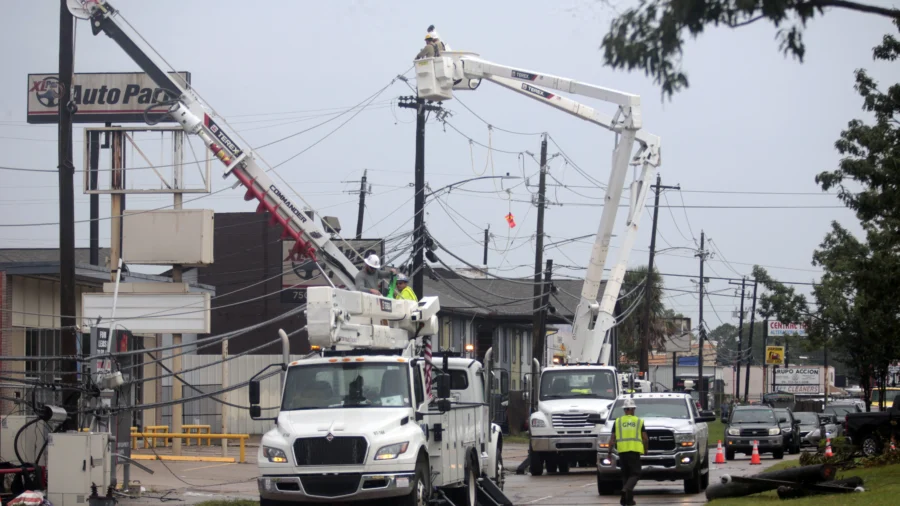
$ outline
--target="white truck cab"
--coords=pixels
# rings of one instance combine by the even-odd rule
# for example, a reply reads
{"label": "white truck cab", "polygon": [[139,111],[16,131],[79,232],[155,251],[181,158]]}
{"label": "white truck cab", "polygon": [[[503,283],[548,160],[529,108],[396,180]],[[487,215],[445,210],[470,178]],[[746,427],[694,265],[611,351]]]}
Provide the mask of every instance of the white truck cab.
{"label": "white truck cab", "polygon": [[[287,366],[281,409],[274,420],[275,426],[263,436],[258,454],[259,470],[258,486],[262,506],[274,506],[297,502],[326,503],[390,499],[397,504],[423,504],[439,493],[455,496],[454,503],[475,506],[481,478],[489,478],[502,490],[503,481],[501,432],[497,425],[488,425],[489,408],[485,401],[485,371],[479,362],[469,359],[435,356],[433,400],[425,399],[424,359],[357,350],[296,361]],[[251,406],[257,402],[251,385]]]}
{"label": "white truck cab", "polygon": [[610,405],[620,393],[617,371],[614,367],[591,365],[549,366],[541,371],[537,392],[537,410],[532,413],[529,421],[530,435],[530,473],[536,476],[542,474],[545,466],[548,472],[567,472],[573,465],[594,466],[596,461],[596,438],[600,429],[587,420],[590,415],[606,416]]}

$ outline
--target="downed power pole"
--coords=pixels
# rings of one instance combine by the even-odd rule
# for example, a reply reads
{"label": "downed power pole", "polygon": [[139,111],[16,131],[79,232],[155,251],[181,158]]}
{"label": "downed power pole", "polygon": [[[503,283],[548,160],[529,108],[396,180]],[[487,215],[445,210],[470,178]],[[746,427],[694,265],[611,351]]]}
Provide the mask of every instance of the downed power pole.
{"label": "downed power pole", "polygon": [[818,465],[804,466],[788,469],[761,473],[748,477],[731,477],[727,475],[723,476],[722,483],[711,483],[706,492],[706,500],[735,497],[741,497],[771,490],[775,490],[780,486],[788,484],[792,485],[797,484],[813,485],[824,482],[834,480],[836,473],[836,467],[829,465],[822,464]]}

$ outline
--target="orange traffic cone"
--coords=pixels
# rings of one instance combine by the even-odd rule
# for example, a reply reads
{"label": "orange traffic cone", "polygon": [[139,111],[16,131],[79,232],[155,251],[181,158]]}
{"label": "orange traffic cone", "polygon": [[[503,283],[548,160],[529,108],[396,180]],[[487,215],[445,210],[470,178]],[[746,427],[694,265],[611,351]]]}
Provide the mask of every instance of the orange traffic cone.
{"label": "orange traffic cone", "polygon": [[826,446],[824,455],[827,459],[833,456],[833,454],[830,442],[830,437],[826,442]]}
{"label": "orange traffic cone", "polygon": [[723,451],[722,442],[720,439],[718,442],[717,451],[714,464],[724,464],[725,460]]}
{"label": "orange traffic cone", "polygon": [[761,461],[758,449],[758,441],[754,441],[750,464],[753,465],[761,465]]}
{"label": "orange traffic cone", "polygon": [[891,441],[891,450],[892,452],[897,450],[896,449],[895,442],[893,441]]}

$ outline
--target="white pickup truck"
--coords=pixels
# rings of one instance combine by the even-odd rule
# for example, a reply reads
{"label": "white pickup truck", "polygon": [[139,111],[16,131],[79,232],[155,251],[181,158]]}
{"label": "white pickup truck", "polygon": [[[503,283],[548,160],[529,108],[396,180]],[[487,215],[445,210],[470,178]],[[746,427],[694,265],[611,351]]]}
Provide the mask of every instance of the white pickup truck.
{"label": "white pickup truck", "polygon": [[600,495],[613,494],[622,487],[621,470],[614,449],[612,458],[608,457],[609,443],[614,427],[615,419],[624,414],[622,403],[626,397],[632,397],[636,405],[635,415],[643,419],[649,440],[649,447],[641,459],[641,480],[669,481],[684,480],[684,493],[697,494],[705,490],[709,482],[709,462],[707,444],[709,435],[707,423],[716,419],[712,412],[698,412],[691,395],[683,393],[640,393],[621,397],[617,399],[608,416],[594,415],[590,420],[599,424],[597,475],[598,491]]}
{"label": "white pickup truck", "polygon": [[568,472],[571,466],[578,464],[589,468],[595,465],[598,428],[587,420],[590,415],[606,415],[609,407],[619,394],[619,384],[616,369],[608,366],[584,365],[547,366],[541,373],[538,391],[537,411],[532,413],[529,421],[531,454],[530,461],[530,473],[535,476],[542,475],[545,465],[548,472]]}

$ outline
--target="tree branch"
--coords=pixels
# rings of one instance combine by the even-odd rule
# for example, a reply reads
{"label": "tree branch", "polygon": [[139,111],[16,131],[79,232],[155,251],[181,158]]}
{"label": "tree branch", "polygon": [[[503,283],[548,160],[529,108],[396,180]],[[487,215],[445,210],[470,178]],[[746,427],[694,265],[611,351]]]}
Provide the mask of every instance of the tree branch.
{"label": "tree branch", "polygon": [[812,4],[819,7],[835,7],[862,12],[880,15],[896,19],[900,19],[900,10],[889,8],[878,7],[846,0],[811,0]]}
{"label": "tree branch", "polygon": [[748,25],[765,18],[765,15],[760,15],[758,16],[750,19],[739,23],[728,23],[729,27],[734,28],[742,27]]}

